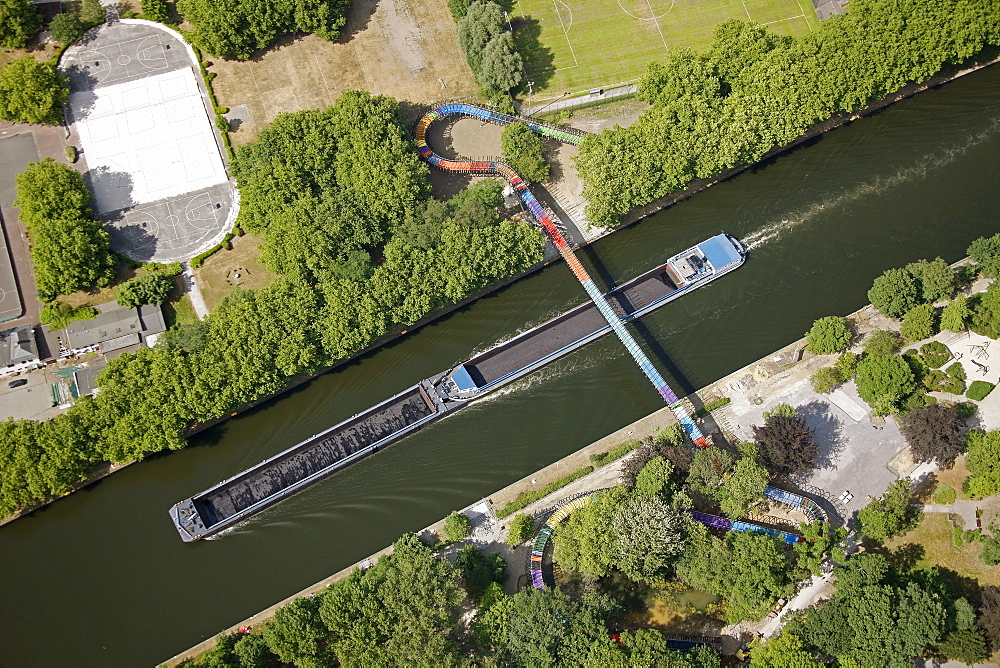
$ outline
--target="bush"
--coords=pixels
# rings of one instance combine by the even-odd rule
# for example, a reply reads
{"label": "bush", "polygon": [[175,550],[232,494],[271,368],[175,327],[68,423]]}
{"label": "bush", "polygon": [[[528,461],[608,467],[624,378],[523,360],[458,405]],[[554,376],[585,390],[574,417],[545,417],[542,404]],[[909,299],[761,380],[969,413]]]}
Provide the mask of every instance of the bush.
{"label": "bush", "polygon": [[957,496],[955,489],[944,483],[940,483],[936,488],[932,496],[932,501],[937,504],[941,504],[945,505],[953,503],[956,500]]}
{"label": "bush", "polygon": [[962,365],[958,362],[954,362],[945,369],[945,372],[950,376],[959,380],[966,380],[967,376]]}
{"label": "bush", "polygon": [[910,341],[918,341],[929,338],[937,332],[937,314],[932,304],[923,304],[910,309],[904,316],[901,329],[902,336]]}
{"label": "bush", "polygon": [[590,455],[591,462],[597,467],[601,467],[616,460],[621,458],[641,445],[641,441],[636,439],[632,439],[621,444],[603,453],[599,453]]}
{"label": "bush", "polygon": [[854,377],[859,359],[858,355],[850,351],[844,351],[838,358],[834,366],[838,372],[842,381],[846,381]]}
{"label": "bush", "polygon": [[981,401],[994,389],[995,385],[986,381],[976,380],[971,383],[966,393],[967,397],[976,401]]}
{"label": "bush", "polygon": [[586,466],[538,490],[522,492],[512,501],[503,507],[497,514],[498,517],[505,517],[550,494],[568,485],[574,481],[590,473],[595,469],[591,466]]}
{"label": "bush", "polygon": [[779,403],[770,410],[764,411],[762,416],[765,421],[774,416],[780,416],[790,418],[795,418],[797,415],[795,408],[791,405],[787,403]]}
{"label": "bush", "polygon": [[977,405],[971,402],[961,402],[955,405],[956,412],[964,419],[967,419],[975,414],[977,410]]}
{"label": "bush", "polygon": [[141,10],[144,18],[153,21],[164,23],[169,22],[172,14],[172,3],[168,0],[141,0]]}
{"label": "bush", "polygon": [[453,511],[445,518],[443,530],[446,540],[453,542],[459,541],[464,539],[471,535],[472,526],[469,517],[461,512]]}
{"label": "bush", "polygon": [[[952,357],[950,351],[943,343],[936,341],[932,341],[921,346],[920,351],[920,356],[929,369],[936,369],[940,367]],[[961,368],[960,364],[957,365]]]}
{"label": "bush", "polygon": [[729,404],[732,400],[728,397],[721,397],[709,401],[704,404],[703,408],[696,410],[694,414],[694,418],[700,418],[712,412]]}
{"label": "bush", "polygon": [[11,48],[24,48],[41,27],[42,18],[32,3],[27,0],[0,0],[0,46]]}
{"label": "bush", "polygon": [[1000,564],[1000,536],[992,536],[983,540],[979,557],[981,561],[987,565],[992,566]]}
{"label": "bush", "polygon": [[119,289],[117,299],[118,305],[124,308],[134,308],[142,304],[160,304],[166,300],[174,285],[168,276],[162,273],[153,273],[127,281]]}
{"label": "bush", "polygon": [[903,344],[903,340],[893,332],[885,330],[878,330],[868,335],[863,344],[865,352],[874,355],[890,355],[894,354],[900,350]]}
{"label": "bush", "polygon": [[829,393],[838,385],[843,381],[840,374],[836,368],[832,367],[823,367],[816,370],[810,377],[810,381],[814,390],[818,393]]}
{"label": "bush", "polygon": [[1000,432],[991,432],[985,433],[976,429],[972,429],[967,432],[966,439],[966,447],[967,453],[966,466],[971,474],[962,485],[966,494],[973,497],[982,498],[1000,492]]}
{"label": "bush", "polygon": [[98,312],[95,308],[88,306],[80,306],[75,309],[67,304],[56,301],[45,305],[40,312],[39,317],[41,323],[49,325],[50,330],[61,329],[73,321],[90,320],[96,318]]}
{"label": "bush", "polygon": [[519,513],[512,518],[508,523],[508,544],[512,546],[519,545],[532,537],[535,527],[535,522],[533,518],[527,514]]}
{"label": "bush", "polygon": [[72,164],[76,163],[78,159],[78,152],[75,146],[67,145],[64,149],[64,154],[68,162]]}
{"label": "bush", "polygon": [[847,347],[851,339],[851,332],[844,318],[836,316],[828,316],[816,320],[807,334],[807,347],[809,351],[818,354],[829,354],[841,352]]}

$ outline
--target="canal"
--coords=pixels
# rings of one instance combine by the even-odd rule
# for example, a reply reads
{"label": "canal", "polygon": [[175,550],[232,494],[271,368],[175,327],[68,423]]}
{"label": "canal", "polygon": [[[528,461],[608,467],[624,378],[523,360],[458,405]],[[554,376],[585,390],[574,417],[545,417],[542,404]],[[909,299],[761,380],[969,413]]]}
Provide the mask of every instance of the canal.
{"label": "canal", "polygon": [[[422,527],[662,406],[660,399],[613,336],[599,342],[389,448],[212,540],[183,545],[167,516],[167,507],[414,383],[583,300],[582,290],[563,264],[557,264],[276,401],[198,437],[190,448],[136,465],[0,530],[0,560],[5,566],[0,589],[0,664],[22,666],[129,666],[153,664],[392,542],[400,533]],[[751,260],[740,270],[647,317],[635,331],[679,391],[701,387],[802,335],[817,316],[848,313],[862,306],[872,278],[884,269],[925,257],[956,261],[973,238],[1000,231],[1000,67],[989,68],[829,134],[602,241],[581,254],[596,276],[619,283],[655,265],[671,254],[722,230],[741,237],[752,247]]]}

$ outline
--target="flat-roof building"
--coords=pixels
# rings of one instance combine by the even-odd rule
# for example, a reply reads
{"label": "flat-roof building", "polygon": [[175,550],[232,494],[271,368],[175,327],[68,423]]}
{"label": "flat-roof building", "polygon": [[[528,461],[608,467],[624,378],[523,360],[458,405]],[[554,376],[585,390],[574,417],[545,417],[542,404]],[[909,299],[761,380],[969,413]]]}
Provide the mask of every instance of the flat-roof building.
{"label": "flat-roof building", "polygon": [[33,327],[29,325],[23,325],[18,327],[0,332],[0,375],[6,375],[41,366],[39,359],[38,348]]}
{"label": "flat-roof building", "polygon": [[58,348],[59,356],[100,349],[104,354],[139,346],[148,338],[165,331],[166,327],[161,308],[157,305],[142,305],[132,309],[114,308],[101,312],[94,319],[70,322],[65,329],[48,333],[48,338],[57,340],[55,345],[50,345],[54,354]]}

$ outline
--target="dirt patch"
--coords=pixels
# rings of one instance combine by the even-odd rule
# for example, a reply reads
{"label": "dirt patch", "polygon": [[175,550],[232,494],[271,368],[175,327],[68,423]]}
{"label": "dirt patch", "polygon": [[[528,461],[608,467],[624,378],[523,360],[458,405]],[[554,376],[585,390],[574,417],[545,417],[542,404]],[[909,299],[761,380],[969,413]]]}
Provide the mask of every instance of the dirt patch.
{"label": "dirt patch", "polygon": [[261,238],[246,233],[243,237],[234,237],[231,242],[231,249],[220,250],[208,258],[200,268],[193,270],[209,310],[214,310],[230,292],[238,288],[247,289],[256,289],[264,287],[272,282],[277,276],[259,262],[260,250],[258,246]]}
{"label": "dirt patch", "polygon": [[280,113],[325,107],[334,103],[344,90],[357,89],[391,96],[404,102],[404,118],[412,122],[435,102],[476,94],[478,89],[458,43],[454,23],[445,0],[378,0],[360,0],[351,4],[347,24],[341,41],[330,43],[311,35],[285,39],[253,60],[244,62],[230,61],[204,56],[213,63],[209,69],[219,75],[212,82],[220,106],[246,105],[248,116],[231,135],[234,145],[242,145],[252,141],[260,131]]}

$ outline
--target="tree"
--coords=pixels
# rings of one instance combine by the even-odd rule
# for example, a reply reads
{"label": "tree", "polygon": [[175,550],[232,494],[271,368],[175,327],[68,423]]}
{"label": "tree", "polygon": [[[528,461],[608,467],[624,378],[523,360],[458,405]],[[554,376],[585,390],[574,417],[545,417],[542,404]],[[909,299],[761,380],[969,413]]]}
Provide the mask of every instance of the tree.
{"label": "tree", "polygon": [[464,17],[457,22],[457,32],[459,43],[466,55],[469,64],[474,73],[478,73],[485,49],[490,42],[504,31],[504,21],[501,7],[491,0],[478,0],[468,5]]}
{"label": "tree", "polygon": [[898,411],[899,402],[916,388],[916,382],[912,372],[905,360],[897,356],[871,354],[864,357],[858,366],[856,381],[859,395],[880,415]]}
{"label": "tree", "polygon": [[933,261],[922,260],[906,265],[906,270],[913,276],[917,283],[921,301],[928,304],[933,304],[951,297],[957,286],[956,274],[952,269],[942,258],[938,257]]}
{"label": "tree", "polygon": [[979,557],[981,561],[987,565],[992,566],[1000,564],[1000,536],[995,535],[989,537],[982,541]]}
{"label": "tree", "polygon": [[445,519],[443,529],[445,537],[448,541],[454,542],[462,540],[468,537],[471,533],[472,528],[470,518],[466,515],[453,510]]}
{"label": "tree", "polygon": [[170,278],[163,274],[155,273],[129,280],[120,287],[117,298],[117,303],[124,308],[134,308],[142,304],[160,304],[166,300],[174,285]]}
{"label": "tree", "polygon": [[966,466],[971,474],[963,485],[964,491],[971,496],[980,498],[1000,493],[1000,431],[984,432],[977,429],[971,429],[966,434],[968,455],[966,459]]}
{"label": "tree", "polygon": [[762,427],[753,426],[754,439],[758,446],[761,462],[773,475],[786,475],[813,470],[817,453],[817,447],[813,437],[813,432],[799,416],[769,415]]}
{"label": "tree", "polygon": [[172,2],[169,0],[141,0],[141,9],[143,17],[149,20],[165,23],[170,21],[172,14]]}
{"label": "tree", "polygon": [[99,312],[95,308],[88,306],[82,306],[74,308],[67,304],[58,301],[54,301],[47,304],[43,307],[39,315],[39,319],[42,324],[48,324],[51,330],[61,329],[67,326],[70,322],[95,319]]}
{"label": "tree", "polygon": [[18,198],[15,203],[21,207],[20,217],[28,229],[31,239],[31,257],[34,264],[36,285],[40,299],[48,301],[58,295],[89,287],[106,285],[111,279],[116,262],[110,248],[110,237],[99,223],[90,218],[87,206],[91,197],[79,173],[46,157],[42,162],[30,163],[27,170],[16,177]]}
{"label": "tree", "polygon": [[106,12],[98,0],[81,0],[80,9],[80,18],[85,26],[90,27],[98,25],[102,23],[106,20]]}
{"label": "tree", "polygon": [[799,532],[804,541],[796,543],[792,546],[797,555],[797,567],[800,571],[798,579],[804,579],[811,575],[820,575],[824,558],[829,554],[835,562],[842,562],[845,557],[843,551],[838,545],[847,537],[847,531],[842,527],[834,529],[830,522],[812,522],[800,525]]}
{"label": "tree", "polygon": [[0,0],[0,46],[11,48],[24,48],[41,27],[42,18],[29,0]]}
{"label": "tree", "polygon": [[635,495],[625,501],[612,518],[612,528],[616,537],[616,544],[620,570],[633,580],[648,583],[656,582],[666,576],[668,567],[681,555],[685,542],[683,531],[684,521],[678,512],[671,508],[663,498],[657,495]]}
{"label": "tree", "polygon": [[714,447],[699,450],[695,454],[690,467],[687,480],[688,485],[693,491],[714,499],[718,493],[718,487],[721,483],[724,474],[733,466],[735,458],[722,448]]}
{"label": "tree", "polygon": [[858,362],[859,362],[859,356],[851,351],[844,351],[838,358],[834,366],[838,372],[840,377],[843,381],[847,381],[855,376]]}
{"label": "tree", "polygon": [[471,3],[471,0],[449,0],[449,9],[456,23],[462,19],[466,14]]}
{"label": "tree", "polygon": [[951,468],[955,460],[965,449],[965,432],[969,429],[954,407],[935,404],[910,411],[902,419],[902,431],[917,461],[928,461],[935,460],[944,468]]}
{"label": "tree", "polygon": [[518,122],[509,124],[504,130],[501,139],[502,151],[505,159],[520,176],[528,181],[535,182],[541,182],[547,180],[549,176],[549,166],[544,157],[542,138],[530,130],[526,124]]}
{"label": "tree", "polygon": [[508,576],[507,562],[501,554],[495,553],[485,553],[470,545],[466,545],[459,552],[454,563],[455,567],[460,570],[466,591],[472,599],[478,601],[491,583],[506,583]]}
{"label": "tree", "polygon": [[907,477],[894,482],[881,497],[874,499],[858,512],[857,518],[862,532],[871,539],[880,542],[890,537],[904,534],[913,529],[919,522],[922,514],[918,507],[911,505],[913,490],[913,483]]}
{"label": "tree", "polygon": [[277,658],[269,649],[267,644],[261,634],[245,634],[234,643],[232,650],[234,657],[242,668],[264,668],[274,663]]}
{"label": "tree", "polygon": [[932,304],[923,304],[910,309],[904,316],[901,329],[902,336],[912,342],[929,338],[937,332],[937,314]]}
{"label": "tree", "polygon": [[54,62],[40,62],[28,55],[11,62],[0,70],[0,119],[23,123],[56,125],[62,121],[62,106],[68,99],[68,79],[58,72]]}
{"label": "tree", "polygon": [[973,307],[970,329],[976,333],[996,339],[1000,337],[1000,282],[994,281],[986,291],[975,296],[972,301]]}
{"label": "tree", "polygon": [[512,546],[519,545],[530,538],[533,535],[535,527],[535,520],[529,515],[521,513],[514,516],[508,523],[508,544]]}
{"label": "tree", "polygon": [[524,81],[523,64],[521,56],[517,53],[511,33],[505,31],[492,38],[483,50],[476,75],[476,81],[485,94],[491,97],[508,92],[520,85]]}
{"label": "tree", "polygon": [[812,653],[807,650],[802,640],[798,636],[786,630],[779,636],[773,637],[762,643],[754,645],[750,652],[751,659],[750,668],[820,668],[826,664],[814,659]]}
{"label": "tree", "polygon": [[995,650],[1000,647],[1000,587],[992,586],[984,586],[981,590],[978,608],[977,625],[982,629],[990,647]]}
{"label": "tree", "polygon": [[70,44],[78,39],[83,33],[84,27],[79,18],[74,13],[68,12],[61,12],[54,17],[49,25],[49,33],[54,40],[63,44]]}
{"label": "tree", "polygon": [[981,630],[976,628],[961,630],[955,630],[948,634],[943,641],[937,643],[937,650],[947,658],[959,661],[969,665],[982,661],[989,657],[989,653],[984,636]]}
{"label": "tree", "polygon": [[968,299],[965,295],[958,295],[944,307],[941,314],[940,325],[941,329],[954,332],[962,332],[967,330],[971,314]]}
{"label": "tree", "polygon": [[812,374],[809,379],[814,390],[818,393],[828,393],[843,381],[839,372],[835,367],[821,367]]}
{"label": "tree", "polygon": [[656,456],[647,462],[636,477],[634,484],[634,494],[640,497],[659,496],[668,501],[672,497],[673,487],[672,475],[674,468],[670,461],[660,456]]}
{"label": "tree", "polygon": [[305,597],[296,599],[278,609],[272,618],[265,623],[263,629],[263,637],[269,648],[285,663],[291,663],[309,668],[330,665],[331,659],[329,648],[326,643],[327,631],[320,616],[320,599]]}
{"label": "tree", "polygon": [[807,334],[807,346],[809,351],[818,354],[829,354],[841,352],[849,345],[852,335],[845,318],[835,316],[828,316],[816,320]]}
{"label": "tree", "polygon": [[918,285],[912,275],[904,269],[889,269],[874,280],[872,287],[868,292],[869,301],[882,313],[890,317],[897,318],[901,316],[919,303]]}
{"label": "tree", "polygon": [[892,355],[900,350],[904,342],[897,334],[891,331],[883,330],[877,330],[868,335],[864,342],[864,348],[865,352],[871,355]]}
{"label": "tree", "polygon": [[982,237],[977,239],[971,243],[967,250],[967,254],[976,262],[981,273],[985,276],[991,278],[995,278],[1000,277],[1000,233],[989,237]]}
{"label": "tree", "polygon": [[764,496],[764,490],[770,477],[769,472],[757,462],[758,453],[757,448],[753,443],[745,443],[740,446],[742,456],[736,463],[730,476],[724,479],[716,494],[724,514],[733,519],[737,519],[746,515],[750,506]]}

